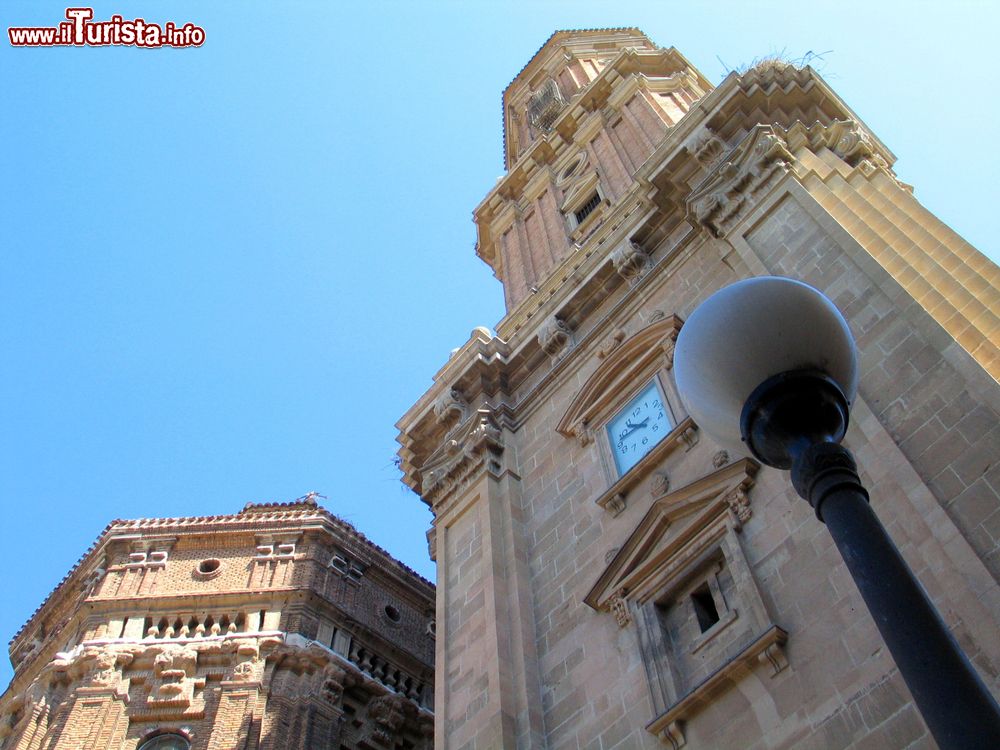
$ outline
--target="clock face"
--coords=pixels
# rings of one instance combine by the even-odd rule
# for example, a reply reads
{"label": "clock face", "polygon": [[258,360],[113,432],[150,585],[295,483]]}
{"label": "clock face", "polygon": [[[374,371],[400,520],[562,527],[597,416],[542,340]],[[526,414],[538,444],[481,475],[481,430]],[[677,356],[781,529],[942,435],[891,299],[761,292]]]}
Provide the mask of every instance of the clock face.
{"label": "clock face", "polygon": [[623,475],[643,457],[664,437],[670,432],[671,425],[659,390],[654,380],[607,424],[607,430],[612,452],[614,456],[619,475]]}

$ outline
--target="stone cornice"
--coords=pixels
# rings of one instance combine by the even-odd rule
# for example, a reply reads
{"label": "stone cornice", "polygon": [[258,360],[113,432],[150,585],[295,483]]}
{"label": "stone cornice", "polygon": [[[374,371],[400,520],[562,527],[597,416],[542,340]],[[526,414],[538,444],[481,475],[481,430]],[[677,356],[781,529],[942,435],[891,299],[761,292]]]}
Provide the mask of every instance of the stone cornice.
{"label": "stone cornice", "polygon": [[[698,168],[681,169],[680,162],[685,161],[697,150],[698,141],[704,137],[706,127],[723,134],[723,140],[729,137],[725,131],[745,132],[760,124],[755,106],[756,98],[776,99],[774,114],[793,109],[795,105],[810,104],[821,109],[831,122],[839,120],[852,122],[865,132],[874,150],[884,157],[890,167],[896,158],[811,67],[797,68],[786,66],[750,71],[743,75],[732,73],[714,89],[693,105],[691,109],[661,140],[640,171],[651,183],[663,186],[673,184],[683,200],[691,185],[676,176],[699,174]],[[787,122],[770,123],[780,132],[786,128],[792,129],[798,120],[793,119]]]}

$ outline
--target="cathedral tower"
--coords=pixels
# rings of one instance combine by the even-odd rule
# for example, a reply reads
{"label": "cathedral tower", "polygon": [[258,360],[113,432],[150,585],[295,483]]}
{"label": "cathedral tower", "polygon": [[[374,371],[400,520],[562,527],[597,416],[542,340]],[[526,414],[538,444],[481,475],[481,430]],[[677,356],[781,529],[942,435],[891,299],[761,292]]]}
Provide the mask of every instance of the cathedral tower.
{"label": "cathedral tower", "polygon": [[796,277],[824,291],[843,311],[859,344],[861,387],[846,442],[858,458],[879,516],[991,689],[1000,673],[1000,418],[1000,270],[926,210],[893,172],[894,155],[814,70],[769,60],[714,87],[674,49],[660,49],[635,28],[555,32],[502,95],[506,173],[475,210],[478,254],[503,284],[507,311],[494,333],[478,328],[437,373],[433,386],[398,423],[404,479],[434,511],[429,543],[438,566],[435,729],[437,750],[472,748],[786,748],[903,747],[929,736],[829,536],[783,474],[714,446],[685,411],[672,377],[673,344],[686,316],[710,293],[740,278],[768,274]]}
{"label": "cathedral tower", "polygon": [[427,750],[432,746],[434,587],[307,497],[291,503],[251,504],[235,515],[114,521],[13,639],[10,652],[16,675],[0,702],[0,749],[5,750],[362,750]]}

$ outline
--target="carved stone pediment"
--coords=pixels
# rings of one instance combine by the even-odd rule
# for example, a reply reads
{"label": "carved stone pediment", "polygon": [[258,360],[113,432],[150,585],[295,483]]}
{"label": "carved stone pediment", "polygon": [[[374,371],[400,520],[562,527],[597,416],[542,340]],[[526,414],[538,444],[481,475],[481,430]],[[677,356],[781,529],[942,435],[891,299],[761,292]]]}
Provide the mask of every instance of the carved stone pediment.
{"label": "carved stone pediment", "polygon": [[793,157],[784,140],[771,125],[757,125],[722,159],[718,165],[692,192],[687,201],[689,215],[694,223],[706,226],[718,237],[725,236],[746,214],[749,208],[756,203],[756,196],[779,175],[790,170]]}
{"label": "carved stone pediment", "polygon": [[730,495],[741,491],[741,498],[746,499],[745,514],[749,514],[749,502],[745,491],[752,485],[759,465],[751,459],[741,459],[661,497],[653,504],[608,565],[583,601],[593,608],[602,611],[614,611],[616,598],[642,605],[659,592],[674,572],[713,540],[712,526],[718,527],[719,534],[724,533],[728,523],[735,526],[736,521],[731,514]]}
{"label": "carved stone pediment", "polygon": [[432,501],[434,497],[451,488],[483,467],[499,469],[498,457],[503,451],[502,432],[491,409],[478,409],[468,421],[433,453],[422,468],[422,480],[421,493],[425,500]]}
{"label": "carved stone pediment", "polygon": [[621,403],[622,398],[636,383],[648,380],[659,368],[672,366],[674,344],[682,324],[678,316],[670,315],[644,328],[633,336],[606,352],[601,363],[583,386],[556,427],[557,432],[567,437],[576,438],[584,445],[593,439],[589,426],[601,424]]}
{"label": "carved stone pediment", "polygon": [[[676,747],[685,745],[684,722],[760,665],[772,677],[788,665],[782,649],[788,634],[775,624],[741,547],[738,531],[751,514],[749,492],[759,465],[745,457],[657,499],[613,557],[584,600],[589,606],[613,616],[619,627],[633,629],[644,661],[654,716],[645,729]],[[697,605],[707,597],[711,602],[708,616]]]}

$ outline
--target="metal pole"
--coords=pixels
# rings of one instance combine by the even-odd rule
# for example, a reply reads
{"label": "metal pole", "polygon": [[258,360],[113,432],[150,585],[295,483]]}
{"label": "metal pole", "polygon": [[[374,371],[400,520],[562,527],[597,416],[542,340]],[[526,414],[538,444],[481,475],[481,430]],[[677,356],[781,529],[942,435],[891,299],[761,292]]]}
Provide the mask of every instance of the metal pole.
{"label": "metal pole", "polygon": [[995,750],[1000,747],[1000,708],[953,637],[868,503],[868,496],[858,476],[852,454],[842,446],[832,443],[814,444],[797,456],[793,469],[793,482],[798,492],[815,508],[818,517],[826,524],[928,728],[942,750]]}

